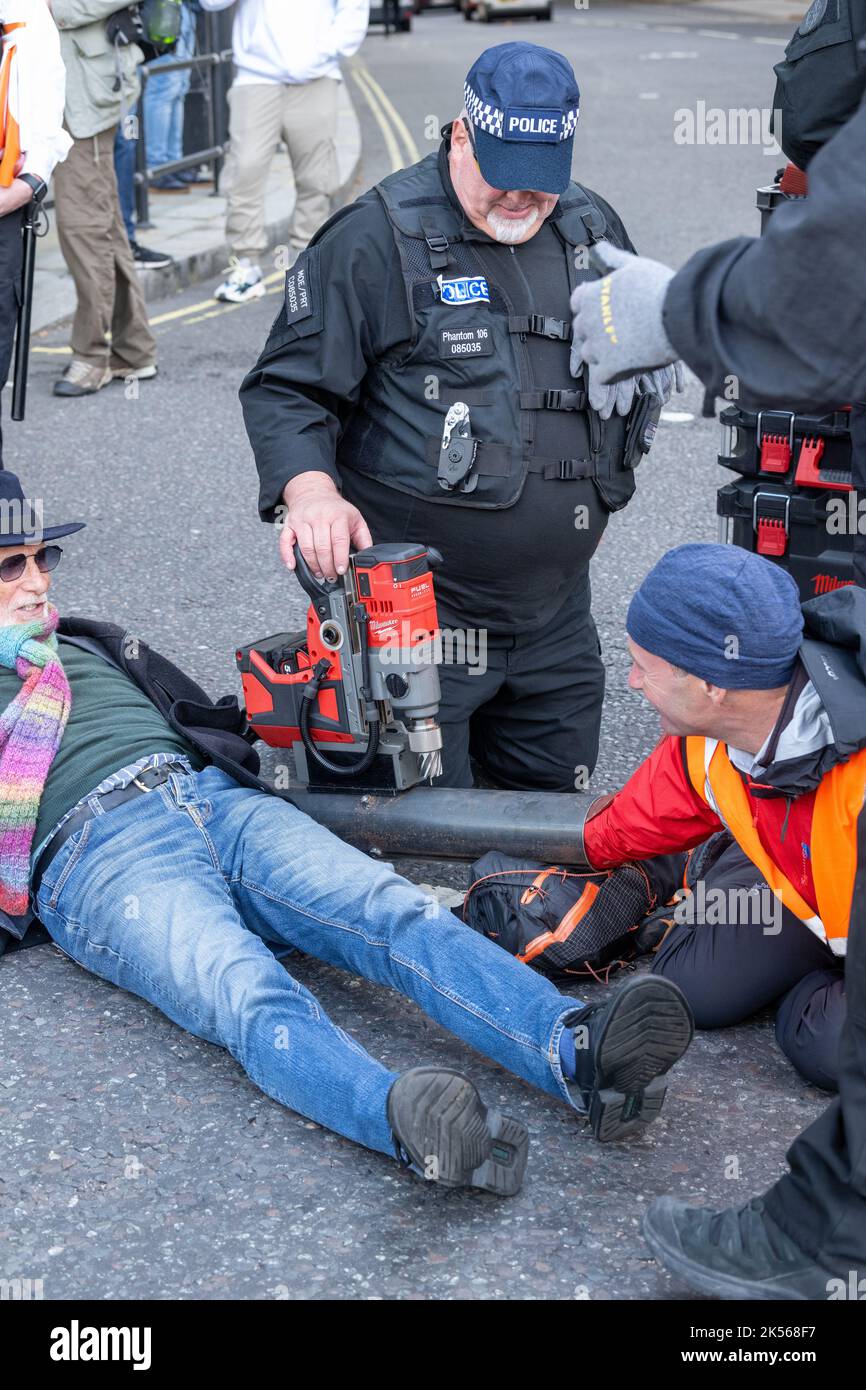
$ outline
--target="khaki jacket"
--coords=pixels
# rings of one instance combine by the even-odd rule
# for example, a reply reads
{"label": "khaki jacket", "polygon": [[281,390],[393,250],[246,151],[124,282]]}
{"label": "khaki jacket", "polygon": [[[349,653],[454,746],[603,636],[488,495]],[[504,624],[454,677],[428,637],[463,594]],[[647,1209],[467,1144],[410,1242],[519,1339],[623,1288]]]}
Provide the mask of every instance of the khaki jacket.
{"label": "khaki jacket", "polygon": [[65,125],[76,140],[92,136],[118,123],[122,112],[133,107],[141,89],[136,67],[143,61],[143,54],[135,44],[114,49],[106,37],[105,26],[108,17],[127,6],[115,0],[53,0],[53,16],[60,34],[62,55],[66,69]]}

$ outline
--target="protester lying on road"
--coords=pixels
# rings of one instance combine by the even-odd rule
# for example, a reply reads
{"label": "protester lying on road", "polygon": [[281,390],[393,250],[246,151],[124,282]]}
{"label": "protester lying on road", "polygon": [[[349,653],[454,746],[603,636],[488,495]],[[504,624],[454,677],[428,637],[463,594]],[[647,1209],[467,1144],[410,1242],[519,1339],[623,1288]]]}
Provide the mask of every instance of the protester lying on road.
{"label": "protester lying on road", "polygon": [[651,571],[632,600],[626,621],[632,664],[629,682],[660,712],[665,737],[615,797],[589,816],[583,843],[595,870],[694,846],[713,832],[727,830],[734,843],[705,875],[704,899],[712,884],[728,892],[769,887],[765,922],[679,925],[670,932],[655,962],[655,975],[680,983],[703,1026],[734,1021],[782,994],[782,1045],[806,1074],[822,1071],[836,1079],[840,1096],[788,1151],[791,1172],[746,1206],[717,1213],[665,1197],[648,1210],[644,1233],[656,1255],[697,1289],[720,1297],[826,1298],[829,1278],[866,1266],[866,661],[866,592],[849,585],[810,601],[801,609],[796,581],[769,560],[733,546],[691,544],[670,551]]}
{"label": "protester lying on road", "polygon": [[5,925],[20,937],[31,905],[58,946],[86,969],[152,1002],[185,1029],[230,1051],[260,1088],[282,1104],[447,1186],[473,1185],[507,1196],[519,1190],[529,1142],[524,1124],[485,1107],[471,1081],[450,1069],[419,1066],[397,1075],[376,1061],[329,1019],[317,999],[274,958],[293,948],[403,993],[433,1019],[502,1065],[586,1115],[598,1139],[617,1139],[655,1119],[664,1097],[665,1074],[686,1050],[692,1034],[692,1018],[678,986],[654,976],[633,981],[604,1005],[581,1006],[458,921],[424,891],[337,839],[257,779],[258,764],[234,698],[213,705],[189,677],[115,625],[71,618],[62,625],[46,597],[61,550],[53,543],[83,523],[43,528],[14,474],[2,472],[0,480],[0,899]]}

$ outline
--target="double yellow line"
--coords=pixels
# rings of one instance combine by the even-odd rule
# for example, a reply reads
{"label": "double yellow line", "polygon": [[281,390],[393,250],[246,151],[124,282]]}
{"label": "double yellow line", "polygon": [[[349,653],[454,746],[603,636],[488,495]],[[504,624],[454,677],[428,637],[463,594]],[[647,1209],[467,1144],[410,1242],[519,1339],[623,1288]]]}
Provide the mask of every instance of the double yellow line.
{"label": "double yellow line", "polygon": [[[349,65],[352,76],[358,88],[380,129],[385,143],[393,172],[418,161],[421,157],[417,146],[403,119],[379,84],[360,60],[354,59]],[[401,153],[400,141],[404,149]]]}

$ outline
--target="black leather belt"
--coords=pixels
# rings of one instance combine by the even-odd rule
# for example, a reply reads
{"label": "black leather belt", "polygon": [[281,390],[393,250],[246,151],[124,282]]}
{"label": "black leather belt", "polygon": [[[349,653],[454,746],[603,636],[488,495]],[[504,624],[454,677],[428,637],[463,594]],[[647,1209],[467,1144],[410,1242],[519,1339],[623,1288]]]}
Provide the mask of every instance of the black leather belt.
{"label": "black leather belt", "polygon": [[[97,801],[102,808],[106,812],[165,783],[173,771],[185,773],[187,769],[182,764],[172,762],[156,768],[147,769],[140,773],[125,787],[104,793],[91,799]],[[32,876],[31,890],[34,900],[38,892],[42,878],[48,866],[67,840],[96,814],[86,803],[65,821],[46,846],[37,863]]]}

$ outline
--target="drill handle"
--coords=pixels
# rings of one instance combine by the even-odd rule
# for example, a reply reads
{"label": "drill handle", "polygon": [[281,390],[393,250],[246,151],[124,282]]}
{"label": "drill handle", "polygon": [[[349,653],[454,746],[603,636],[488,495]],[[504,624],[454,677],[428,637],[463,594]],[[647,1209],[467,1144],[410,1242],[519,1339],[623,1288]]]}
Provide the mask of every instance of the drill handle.
{"label": "drill handle", "polygon": [[316,579],[303,556],[299,546],[296,542],[293,548],[296,567],[295,572],[299,582],[307,595],[311,600],[322,599],[339,590],[341,586],[340,580],[331,581],[324,579],[320,580]]}

